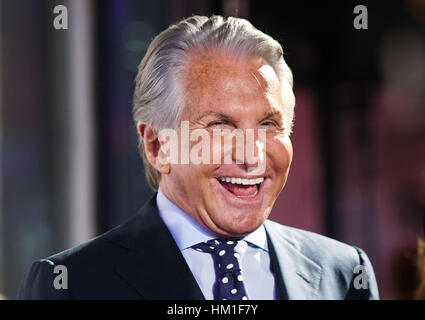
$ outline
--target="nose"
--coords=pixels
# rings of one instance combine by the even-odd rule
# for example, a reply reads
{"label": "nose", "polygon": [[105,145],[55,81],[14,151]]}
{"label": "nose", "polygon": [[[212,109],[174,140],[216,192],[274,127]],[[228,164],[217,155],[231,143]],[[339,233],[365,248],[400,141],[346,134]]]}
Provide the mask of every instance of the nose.
{"label": "nose", "polygon": [[266,143],[265,138],[265,133],[255,129],[248,129],[244,130],[240,130],[236,137],[236,142],[233,147],[233,152],[232,157],[234,161],[246,171],[249,173],[256,172],[252,174],[260,174],[259,169],[265,167],[265,147]]}

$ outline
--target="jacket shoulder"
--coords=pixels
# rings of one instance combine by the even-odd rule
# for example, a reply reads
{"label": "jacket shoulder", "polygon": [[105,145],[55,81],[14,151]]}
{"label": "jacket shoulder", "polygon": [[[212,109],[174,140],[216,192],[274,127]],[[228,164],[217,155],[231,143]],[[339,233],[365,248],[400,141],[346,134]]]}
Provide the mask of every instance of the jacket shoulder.
{"label": "jacket shoulder", "polygon": [[[267,220],[265,224],[266,229],[273,240],[273,245],[276,250],[280,250],[287,249],[298,254],[300,254],[320,268],[321,272],[321,284],[322,290],[326,291],[339,290],[339,297],[349,299],[378,299],[379,295],[374,271],[369,259],[366,254],[362,249],[316,233],[292,227],[282,225],[273,221]],[[367,290],[355,290],[354,285],[354,281],[360,270],[364,271],[367,283]]]}
{"label": "jacket shoulder", "polygon": [[266,228],[268,232],[272,232],[282,240],[290,245],[313,260],[318,262],[322,260],[334,259],[346,261],[347,260],[356,260],[358,253],[355,247],[331,238],[309,231],[283,225],[273,221],[268,220],[266,223]]}

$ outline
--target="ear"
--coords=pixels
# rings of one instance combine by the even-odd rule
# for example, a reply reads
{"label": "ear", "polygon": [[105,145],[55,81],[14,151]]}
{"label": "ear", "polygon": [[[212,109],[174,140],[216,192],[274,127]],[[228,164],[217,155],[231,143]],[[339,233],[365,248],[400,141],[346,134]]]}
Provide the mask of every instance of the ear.
{"label": "ear", "polygon": [[162,174],[168,174],[170,171],[170,164],[166,161],[161,153],[160,149],[161,145],[159,140],[157,131],[150,125],[143,123],[139,122],[137,125],[138,134],[144,145],[144,149],[146,157],[151,165]]}

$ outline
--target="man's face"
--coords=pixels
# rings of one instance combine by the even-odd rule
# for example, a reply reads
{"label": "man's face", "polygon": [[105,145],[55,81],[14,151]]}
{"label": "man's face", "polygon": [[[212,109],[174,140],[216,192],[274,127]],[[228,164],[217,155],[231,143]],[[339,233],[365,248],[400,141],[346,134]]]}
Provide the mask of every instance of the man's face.
{"label": "man's face", "polygon": [[[285,185],[292,158],[292,146],[288,133],[287,123],[284,114],[284,104],[294,104],[292,90],[287,82],[280,84],[272,67],[257,59],[232,59],[223,55],[192,57],[189,62],[183,85],[186,93],[186,106],[182,114],[181,121],[189,121],[189,132],[198,129],[205,130],[211,138],[210,143],[211,159],[210,163],[192,164],[171,164],[170,174],[162,174],[160,186],[169,198],[204,226],[219,236],[232,237],[239,237],[254,231],[267,219],[278,195]],[[227,130],[231,131],[235,129],[245,130],[263,130],[265,139],[264,154],[259,151],[256,145],[250,160],[245,148],[242,159],[233,148],[231,164],[223,164],[223,153],[220,164],[214,164],[211,157],[218,150],[213,142],[213,130]],[[237,178],[246,179],[245,184],[222,181],[226,178]],[[264,179],[261,183],[255,184],[253,179]],[[200,141],[189,142],[191,148]],[[282,97],[282,85],[287,93]],[[266,170],[257,170],[262,164]],[[225,147],[221,146],[222,154]]]}

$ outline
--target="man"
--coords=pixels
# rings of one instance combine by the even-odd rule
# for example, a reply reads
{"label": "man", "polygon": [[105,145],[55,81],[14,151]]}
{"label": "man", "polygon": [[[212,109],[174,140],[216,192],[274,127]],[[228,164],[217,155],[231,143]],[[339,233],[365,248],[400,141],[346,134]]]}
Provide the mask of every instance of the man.
{"label": "man", "polygon": [[[378,299],[378,292],[372,266],[362,250],[316,234],[280,225],[267,220],[275,201],[285,184],[292,159],[291,133],[295,102],[292,90],[292,73],[283,58],[283,51],[278,42],[256,29],[246,19],[194,16],[168,28],[154,39],[139,67],[134,98],[134,117],[140,139],[140,147],[149,184],[157,193],[130,221],[82,245],[34,263],[23,280],[18,297],[26,299],[238,299]],[[67,268],[68,288],[57,290],[53,284],[57,275],[53,272],[58,264]]]}

